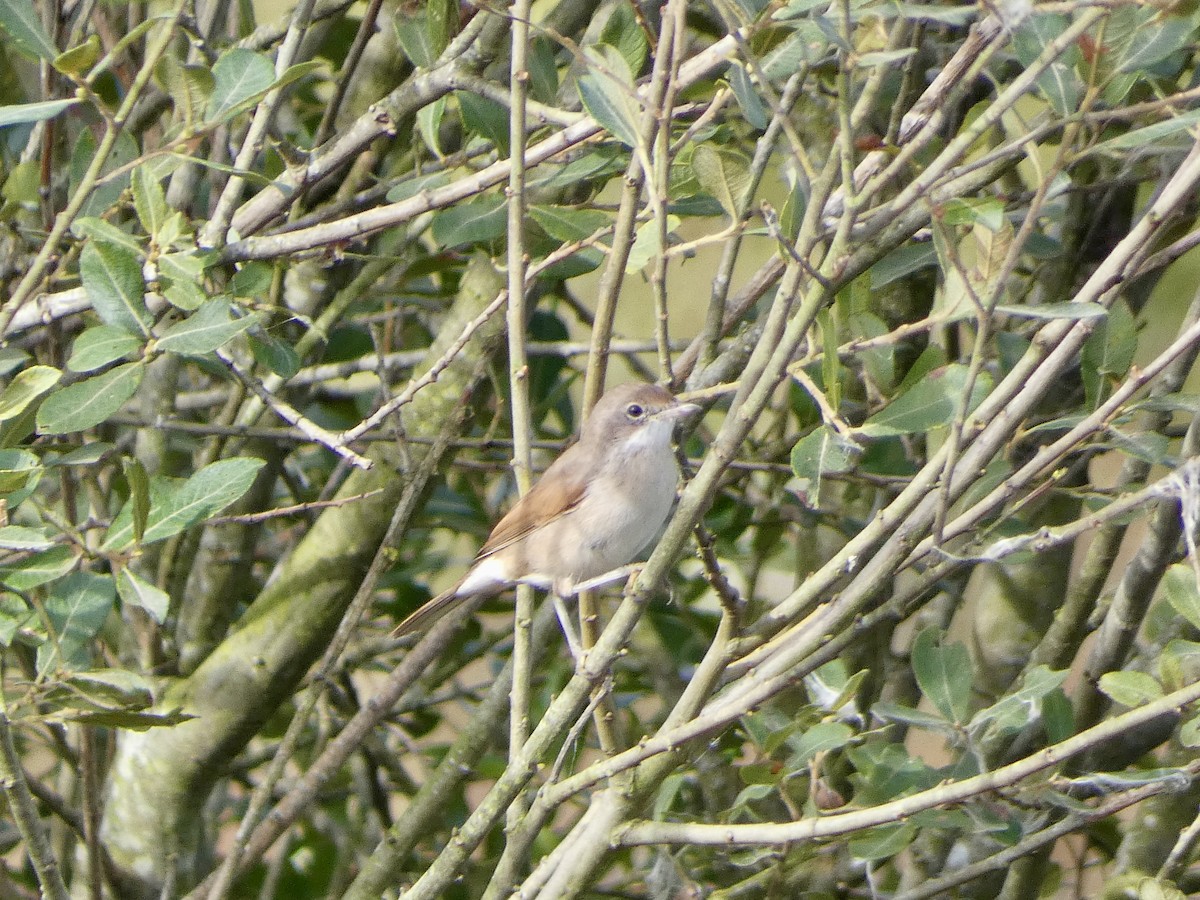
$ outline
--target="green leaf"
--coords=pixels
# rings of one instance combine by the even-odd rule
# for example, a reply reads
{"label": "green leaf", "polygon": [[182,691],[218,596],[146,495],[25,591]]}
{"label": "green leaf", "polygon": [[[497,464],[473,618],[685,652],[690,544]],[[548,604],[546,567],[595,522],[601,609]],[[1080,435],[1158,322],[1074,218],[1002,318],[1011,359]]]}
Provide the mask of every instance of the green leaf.
{"label": "green leaf", "polygon": [[80,261],[80,273],[86,293],[95,310],[106,323],[133,333],[148,337],[153,319],[144,303],[144,286],[140,264],[136,256],[126,248],[100,241],[90,241],[83,249]]}
{"label": "green leaf", "polygon": [[106,221],[95,216],[80,217],[72,223],[71,230],[74,235],[81,238],[94,238],[96,243],[106,243],[120,247],[135,255],[139,260],[144,257],[143,239],[129,233]]}
{"label": "green leaf", "polygon": [[1170,566],[1165,573],[1163,585],[1166,599],[1172,608],[1189,622],[1194,628],[1200,628],[1200,590],[1197,585],[1194,570],[1189,564],[1177,563]]}
{"label": "green leaf", "polygon": [[1200,122],[1200,109],[1195,109],[1172,117],[1164,121],[1143,127],[1095,145],[1092,151],[1101,151],[1116,153],[1131,149],[1171,149],[1174,145],[1166,141],[1166,138],[1176,135],[1190,144],[1191,140],[1190,135],[1186,134]]}
{"label": "green leaf", "polygon": [[58,369],[47,366],[33,366],[18,373],[0,393],[0,422],[11,420],[22,413],[35,401],[54,387],[61,378],[62,373]]}
{"label": "green leaf", "polygon": [[137,458],[126,457],[121,462],[130,490],[129,504],[134,540],[139,543],[143,538],[149,514],[150,504],[150,495],[149,478],[145,468]]}
{"label": "green leaf", "polygon": [[1075,732],[1074,710],[1071,702],[1059,687],[1044,696],[1041,702],[1043,727],[1049,743],[1053,744],[1061,742],[1072,736]]}
{"label": "green leaf", "polygon": [[578,82],[580,98],[589,115],[602,127],[622,143],[631,148],[637,147],[641,106],[636,98],[632,75],[627,63],[616,49],[608,45],[601,44],[584,50],[587,67]]}
{"label": "green leaf", "polygon": [[993,705],[977,712],[971,722],[971,728],[976,731],[988,724],[1001,731],[1015,731],[1026,727],[1035,716],[1040,703],[1058,689],[1065,680],[1067,671],[1052,670],[1042,664],[1027,672],[1019,689],[1003,697]]}
{"label": "green leaf", "polygon": [[218,298],[205,304],[191,316],[171,327],[156,344],[160,351],[194,355],[202,355],[216,350],[238,334],[256,324],[258,318],[253,314],[248,314],[236,319],[231,318],[229,301]]}
{"label": "green leaf", "polygon": [[829,53],[835,40],[841,38],[833,28],[823,27],[820,17],[799,22],[791,35],[775,46],[762,57],[759,75],[770,83],[774,83],[793,75],[806,65],[817,63]]}
{"label": "green leaf", "polygon": [[[621,149],[611,145],[601,145],[590,152],[570,161],[558,168],[545,164],[529,174],[535,179],[530,186],[540,190],[553,191],[563,188],[577,187],[579,183],[600,180],[624,170],[625,164],[621,161],[624,154]],[[547,174],[540,176],[539,171],[542,167],[546,169]]]}
{"label": "green leaf", "polygon": [[996,305],[995,312],[1018,317],[1037,319],[1062,319],[1075,320],[1101,318],[1108,315],[1108,310],[1100,304],[1089,302],[1080,303],[1065,302],[1026,306]]}
{"label": "green leaf", "polygon": [[37,427],[40,434],[61,434],[88,429],[103,422],[119,410],[124,403],[132,397],[140,384],[144,371],[143,363],[137,362],[119,366],[107,372],[63,388],[46,399],[38,410]]}
{"label": "green leaf", "polygon": [[858,68],[868,68],[880,66],[889,66],[907,59],[916,54],[916,48],[906,48],[900,50],[867,52],[856,58],[855,63]]}
{"label": "green leaf", "polygon": [[59,578],[74,568],[78,559],[76,551],[69,546],[61,545],[15,562],[0,566],[0,582],[16,591],[27,591]]}
{"label": "green leaf", "polygon": [[251,333],[249,337],[251,351],[256,361],[270,369],[276,375],[285,379],[291,379],[301,368],[301,361],[295,350],[289,345],[265,332],[260,331],[258,335]]}
{"label": "green leaf", "polygon": [[770,123],[771,115],[769,107],[765,104],[744,65],[735,62],[729,69],[729,84],[749,124],[758,131],[765,130]]}
{"label": "green leaf", "polygon": [[896,13],[903,18],[913,21],[927,22],[956,27],[965,26],[978,17],[979,9],[972,5],[942,6],[944,5],[900,2],[895,5]]}
{"label": "green leaf", "polygon": [[30,0],[0,0],[0,31],[4,32],[15,49],[27,57],[53,62],[59,52],[43,28],[40,18]]}
{"label": "green leaf", "polygon": [[209,123],[220,122],[232,116],[241,105],[268,91],[275,81],[275,68],[267,57],[248,49],[235,47],[222,53],[212,68],[213,80],[213,89],[207,105],[206,118]]}
{"label": "green leaf", "polygon": [[36,619],[36,613],[17,595],[6,592],[0,592],[0,647],[10,647],[18,632]]}
{"label": "green leaf", "polygon": [[822,425],[803,437],[792,449],[791,464],[794,473],[800,478],[808,480],[808,487],[805,492],[804,503],[814,509],[819,509],[821,482],[826,474],[841,474],[851,470],[862,452],[862,448],[827,425]]}
{"label": "green leaf", "polygon": [[[184,481],[156,477],[151,484],[151,506],[142,543],[151,543],[174,535],[214,515],[241,497],[250,487],[264,461],[252,458],[234,458],[215,462],[203,468]],[[127,549],[134,541],[131,504],[127,503],[111,525],[102,547],[106,551]]]}
{"label": "green leaf", "polygon": [[154,727],[170,727],[196,718],[196,716],[186,713],[178,708],[163,712],[157,712],[130,710],[118,710],[78,711],[71,713],[60,713],[52,718],[64,721],[77,722],[95,727],[139,731],[144,731]]}
{"label": "green leaf", "polygon": [[705,143],[696,147],[692,157],[692,170],[701,186],[719,202],[731,220],[736,221],[740,218],[751,182],[750,162],[742,153],[728,148]]}
{"label": "green leaf", "polygon": [[[389,203],[399,202],[410,198],[419,194],[423,191],[432,190],[442,187],[450,183],[450,179],[446,172],[434,172],[429,174],[405,179],[394,185],[387,193],[386,198]],[[234,295],[243,296],[239,293]]]}
{"label": "green leaf", "polygon": [[1117,299],[1107,313],[1107,317],[1097,325],[1087,340],[1082,351],[1084,365],[1093,367],[1099,373],[1123,377],[1128,371],[1137,350],[1137,331],[1135,319],[1124,300]]}
{"label": "green leaf", "polygon": [[82,446],[70,451],[46,464],[52,466],[89,466],[97,463],[115,449],[113,444],[101,441],[89,441]]}
{"label": "green leaf", "polygon": [[775,793],[778,789],[776,785],[762,784],[751,784],[742,789],[733,801],[732,809],[740,810],[752,803],[765,798]]}
{"label": "green leaf", "polygon": [[537,36],[530,44],[528,56],[528,68],[530,75],[530,93],[535,100],[547,104],[554,104],[557,98],[559,83],[554,47],[548,39],[543,36]]}
{"label": "green leaf", "polygon": [[39,551],[48,549],[54,545],[42,529],[31,528],[25,526],[8,525],[0,527],[0,549],[20,551],[31,550]]}
{"label": "green leaf", "polygon": [[[425,144],[440,160],[444,155],[441,145],[441,128],[447,106],[447,99],[444,95],[433,102],[421,107],[417,112],[416,118],[418,131]],[[446,173],[433,173],[438,176]]]}
{"label": "green leaf", "polygon": [[1157,661],[1159,680],[1168,692],[1174,691],[1200,680],[1200,643],[1175,638],[1169,641],[1159,654]]}
{"label": "green leaf", "polygon": [[100,669],[71,674],[62,684],[70,687],[82,701],[97,709],[142,709],[150,706],[154,699],[150,683],[141,675],[135,672],[119,669]]}
{"label": "green leaf", "polygon": [[[0,106],[0,128],[8,126],[33,123],[49,119],[78,104],[79,100],[69,99],[9,105]],[[5,0],[0,0],[1,6]]]}
{"label": "green leaf", "polygon": [[1108,672],[1101,676],[1098,686],[1103,693],[1114,701],[1128,707],[1136,707],[1163,697],[1163,690],[1158,681],[1144,672],[1132,671]]}
{"label": "green leaf", "polygon": [[396,37],[405,54],[414,67],[429,68],[436,60],[441,51],[435,47],[428,20],[428,12],[424,10],[414,16],[403,10],[398,10],[393,20]]}
{"label": "green leaf", "polygon": [[490,196],[458,204],[442,211],[437,214],[432,225],[432,237],[439,246],[449,248],[465,244],[481,243],[494,240],[505,234],[507,222],[507,202],[504,197]]}
{"label": "green leaf", "polygon": [[155,68],[156,78],[173,101],[177,116],[185,128],[195,128],[202,118],[203,109],[212,93],[214,81],[212,73],[206,66],[186,65],[171,54],[167,54]]}
{"label": "green leaf", "polygon": [[138,351],[143,345],[143,340],[123,329],[108,325],[99,325],[87,329],[76,337],[67,366],[72,371],[82,373],[94,371]]}
{"label": "green leaf", "polygon": [[1194,716],[1183,724],[1179,731],[1179,741],[1183,746],[1191,748],[1200,747],[1200,716]]}
{"label": "green leaf", "polygon": [[925,696],[944,717],[957,724],[964,724],[968,721],[973,674],[969,652],[965,645],[954,643],[939,645],[940,633],[937,628],[931,627],[921,632],[915,640],[912,652],[912,667],[918,684]]}
{"label": "green leaf", "polygon": [[28,487],[31,481],[35,484],[40,478],[43,471],[41,463],[37,456],[23,449],[0,449],[0,494],[10,494]]}
{"label": "green leaf", "polygon": [[854,801],[861,807],[892,800],[912,790],[924,790],[936,784],[942,779],[942,774],[906,752],[903,747],[892,744],[878,744],[866,743],[846,748],[845,753],[857,774],[851,777],[855,785]]}
{"label": "green leaf", "polygon": [[849,842],[849,850],[854,859],[877,861],[892,857],[904,850],[913,840],[918,832],[916,826],[910,823],[877,826],[864,833],[853,836]]}
{"label": "green leaf", "polygon": [[[118,203],[130,183],[129,169],[125,169],[121,174],[113,174],[116,169],[127,166],[141,154],[140,148],[128,130],[123,130],[119,134],[113,147],[102,167],[103,180],[91,191],[80,212],[81,217],[101,216]],[[97,139],[90,128],[82,128],[72,150],[68,172],[68,183],[71,194],[80,189],[84,178],[95,158],[98,150]]]}
{"label": "green leaf", "polygon": [[931,242],[907,243],[898,248],[870,267],[868,271],[872,288],[877,290],[893,282],[904,278],[917,271],[937,264],[937,253]]}
{"label": "green leaf", "polygon": [[938,212],[939,219],[943,224],[951,226],[968,226],[980,225],[992,231],[1000,231],[1005,225],[1005,205],[996,199],[966,197],[968,198],[952,198],[940,206]]}
{"label": "green leaf", "polygon": [[492,143],[503,158],[510,155],[509,113],[507,109],[494,101],[466,91],[460,91],[455,94],[465,127],[469,132],[480,136]]}
{"label": "green leaf", "polygon": [[116,580],[117,589],[124,604],[143,608],[159,625],[164,622],[169,611],[170,597],[166,592],[143,580],[127,567],[120,570]]}
{"label": "green leaf", "polygon": [[457,32],[460,19],[459,5],[457,0],[427,0],[425,10],[430,49],[435,61],[441,55]]}
{"label": "green leaf", "polygon": [[158,261],[160,275],[174,282],[185,283],[196,287],[203,298],[202,278],[205,266],[205,258],[190,250],[186,250],[161,255]]}
{"label": "green leaf", "polygon": [[256,298],[265,295],[270,289],[274,276],[274,267],[269,264],[260,262],[247,262],[231,278],[229,284],[229,290],[235,297]]}
{"label": "green leaf", "polygon": [[808,199],[805,185],[798,180],[796,184],[788,194],[779,216],[780,229],[784,237],[791,241],[795,241],[803,222],[806,212]]}
{"label": "green leaf", "polygon": [[0,377],[5,377],[22,368],[33,359],[30,354],[20,348],[11,346],[6,348],[0,348]]}
{"label": "green leaf", "polygon": [[[868,418],[860,432],[868,436],[879,437],[924,432],[950,423],[956,414],[969,372],[965,365],[952,364],[943,368],[932,371],[882,410]],[[975,380],[968,408],[968,413],[980,403],[991,388],[991,378],[983,373]]]}
{"label": "green leaf", "polygon": [[788,761],[794,767],[798,768],[809,763],[817,753],[840,749],[854,739],[854,731],[848,724],[832,721],[818,723],[805,731],[793,744],[793,752]]}
{"label": "green leaf", "polygon": [[[1078,107],[1082,91],[1082,84],[1075,69],[1082,56],[1078,45],[1072,45],[1043,71],[1037,80],[1038,87],[1058,115],[1071,115]],[[1023,66],[1029,67],[1054,40],[1066,30],[1070,20],[1064,15],[1034,14],[1028,17],[1017,28],[1013,36],[1013,45],[1017,58]]]}
{"label": "green leaf", "polygon": [[58,71],[69,76],[82,76],[93,66],[100,57],[101,44],[98,34],[91,34],[83,43],[67,50],[57,56],[53,62],[53,67]]}
{"label": "green leaf", "polygon": [[327,68],[326,63],[318,60],[310,60],[293,64],[286,69],[282,75],[271,84],[270,89],[277,90],[300,80],[313,73]]}
{"label": "green leaf", "polygon": [[871,714],[883,721],[895,723],[915,728],[928,730],[947,735],[954,735],[956,731],[949,721],[936,713],[930,712],[898,704],[881,701],[871,706]]}
{"label": "green leaf", "polygon": [[[658,221],[651,219],[641,225],[637,230],[634,241],[629,253],[625,268],[626,273],[633,273],[641,270],[653,259],[660,255],[664,251],[660,245]],[[677,229],[681,223],[679,217],[674,215],[667,215],[667,226],[668,234]]]}
{"label": "green leaf", "polygon": [[631,4],[619,4],[613,8],[601,32],[599,40],[602,44],[610,46],[619,53],[629,72],[635,74],[642,71],[648,55],[648,43],[644,32],[636,17]]}
{"label": "green leaf", "polygon": [[132,177],[133,198],[138,217],[146,233],[152,236],[156,236],[170,214],[166,201],[164,192],[155,173],[147,166],[138,166],[134,171]]}
{"label": "green leaf", "polygon": [[1114,448],[1120,452],[1153,465],[1165,464],[1170,459],[1170,439],[1167,435],[1154,432],[1138,432],[1126,434],[1111,426],[1106,432],[1109,442]]}
{"label": "green leaf", "polygon": [[1107,396],[1109,379],[1104,376],[1122,377],[1127,373],[1136,353],[1138,342],[1136,323],[1133,316],[1124,300],[1118,298],[1112,305],[1106,318],[1095,324],[1082,349],[1080,359],[1081,373],[1089,408],[1094,409]]}
{"label": "green leaf", "polygon": [[38,648],[37,669],[40,676],[61,668],[81,669],[90,667],[90,655],[86,646],[100,630],[112,609],[116,594],[114,581],[110,576],[86,572],[74,572],[54,585],[45,603],[45,609],[57,639],[52,638]]}
{"label": "green leaf", "polygon": [[1129,41],[1123,49],[1117,71],[1124,73],[1140,72],[1186,47],[1194,38],[1194,21],[1189,17],[1170,15],[1166,16],[1156,15],[1151,20],[1132,30]]}
{"label": "green leaf", "polygon": [[584,240],[603,228],[612,224],[613,219],[610,214],[597,210],[560,206],[531,206],[528,211],[529,215],[550,237],[563,242],[568,242]]}
{"label": "green leaf", "polygon": [[[190,251],[194,249],[192,242],[192,234],[187,221],[179,211],[171,211],[166,217],[153,237],[154,241],[162,251],[178,248]],[[171,157],[169,161],[173,163],[178,162],[179,157]]]}

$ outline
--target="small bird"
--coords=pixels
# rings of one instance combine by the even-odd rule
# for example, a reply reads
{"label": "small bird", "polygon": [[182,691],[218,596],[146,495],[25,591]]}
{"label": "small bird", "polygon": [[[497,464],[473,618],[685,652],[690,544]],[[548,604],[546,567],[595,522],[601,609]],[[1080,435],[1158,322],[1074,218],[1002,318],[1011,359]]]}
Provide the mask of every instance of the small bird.
{"label": "small bird", "polygon": [[482,594],[494,594],[517,582],[550,586],[557,598],[575,594],[577,586],[629,564],[658,534],[671,510],[680,473],[670,446],[675,422],[701,410],[696,404],[680,402],[664,388],[653,384],[626,384],[610,390],[597,403],[577,442],[566,450],[494,528],[464,577],[452,588],[428,601],[396,626],[394,637],[424,631],[461,599]]}

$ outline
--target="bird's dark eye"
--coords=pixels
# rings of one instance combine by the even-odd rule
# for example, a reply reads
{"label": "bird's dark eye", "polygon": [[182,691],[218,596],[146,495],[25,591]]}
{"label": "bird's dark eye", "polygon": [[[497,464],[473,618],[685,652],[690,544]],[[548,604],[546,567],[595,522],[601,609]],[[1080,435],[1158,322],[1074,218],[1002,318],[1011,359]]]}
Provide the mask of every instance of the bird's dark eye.
{"label": "bird's dark eye", "polygon": [[644,414],[644,410],[641,405],[634,403],[628,406],[626,411],[628,416],[633,419],[641,418]]}

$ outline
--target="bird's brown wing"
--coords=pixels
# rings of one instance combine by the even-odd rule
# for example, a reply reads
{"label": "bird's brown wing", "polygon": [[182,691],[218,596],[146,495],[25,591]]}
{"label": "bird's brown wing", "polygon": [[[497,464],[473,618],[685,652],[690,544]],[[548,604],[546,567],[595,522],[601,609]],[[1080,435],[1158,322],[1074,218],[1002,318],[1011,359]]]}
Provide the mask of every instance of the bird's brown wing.
{"label": "bird's brown wing", "polygon": [[[575,508],[586,492],[588,462],[578,450],[577,444],[569,448],[552,464],[529,492],[497,524],[475,558],[477,562],[511,545]],[[393,638],[423,631],[465,599],[457,593],[460,583],[428,601],[400,623],[392,633]],[[499,592],[503,587],[498,585],[494,591],[482,591],[481,596]],[[557,510],[553,516],[543,517],[542,512],[549,509]]]}
{"label": "bird's brown wing", "polygon": [[[547,470],[534,486],[497,524],[476,556],[476,562],[508,547],[575,508],[584,497],[587,483],[586,472],[576,444],[566,450]],[[555,510],[554,516],[544,517],[544,510]]]}

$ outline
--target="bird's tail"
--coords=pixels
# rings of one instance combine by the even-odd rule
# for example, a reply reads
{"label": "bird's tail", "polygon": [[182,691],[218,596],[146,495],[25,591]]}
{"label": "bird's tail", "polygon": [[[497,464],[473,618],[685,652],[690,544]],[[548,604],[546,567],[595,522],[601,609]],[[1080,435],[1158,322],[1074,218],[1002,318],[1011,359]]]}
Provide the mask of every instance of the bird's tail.
{"label": "bird's tail", "polygon": [[424,632],[443,616],[450,611],[457,602],[464,599],[457,594],[458,585],[429,600],[401,621],[391,633],[393,638],[403,637],[409,634]]}

